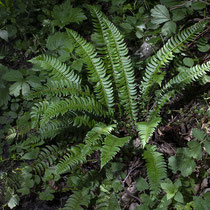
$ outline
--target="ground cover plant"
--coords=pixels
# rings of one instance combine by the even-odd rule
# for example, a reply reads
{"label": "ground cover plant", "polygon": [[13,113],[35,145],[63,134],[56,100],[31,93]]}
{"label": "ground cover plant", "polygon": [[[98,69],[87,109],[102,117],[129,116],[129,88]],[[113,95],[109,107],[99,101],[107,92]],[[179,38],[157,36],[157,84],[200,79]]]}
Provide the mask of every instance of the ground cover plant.
{"label": "ground cover plant", "polygon": [[[54,31],[46,40],[46,51],[42,45],[36,56],[29,56],[32,68],[13,70],[2,64],[1,69],[2,89],[4,93],[1,103],[3,113],[1,119],[3,125],[1,141],[2,149],[0,181],[1,185],[0,189],[2,208],[23,208],[38,196],[40,200],[35,205],[42,209],[183,209],[208,209],[210,196],[208,189],[209,169],[208,165],[210,143],[208,122],[209,112],[207,105],[209,98],[208,93],[202,95],[201,105],[197,104],[184,119],[185,112],[177,105],[174,110],[179,114],[173,119],[174,105],[183,91],[183,96],[193,90],[192,84],[205,87],[209,79],[210,63],[206,55],[201,61],[198,57],[194,58],[187,51],[192,45],[202,54],[209,50],[208,38],[202,37],[209,29],[208,16],[202,11],[207,11],[208,3],[188,1],[180,5],[175,1],[170,3],[161,0],[151,7],[151,2],[145,1],[141,4],[122,1],[105,1],[94,6],[86,2],[82,6],[70,1],[66,1],[55,6],[47,18],[52,17],[51,25]],[[127,35],[130,45],[137,38],[143,42],[139,53],[130,58],[129,51],[134,52],[136,48],[128,49],[125,42]],[[199,16],[197,23],[192,22],[178,31],[177,22],[195,13]],[[77,31],[81,31],[79,25],[86,20],[93,24],[93,34],[84,32],[82,37]],[[126,15],[119,27],[124,35],[125,40],[120,31],[111,21],[114,13],[113,22],[118,23],[120,19],[117,13]],[[175,123],[181,121],[180,126],[188,140],[180,139]],[[100,4],[111,9],[106,15],[100,10]],[[146,42],[149,53],[144,51],[146,35],[151,37]],[[175,147],[168,140],[173,137],[176,143]],[[190,125],[187,134],[183,122]],[[9,5],[9,1],[1,2],[4,7]],[[135,27],[135,36],[129,36]],[[190,114],[197,123],[191,123]],[[196,106],[201,106],[200,111],[196,112]],[[162,47],[157,47],[163,39]],[[163,37],[156,37],[159,32]],[[2,63],[6,63],[4,55]],[[151,14],[150,20],[145,20]],[[91,29],[90,25],[84,27]],[[81,9],[86,8],[86,13]],[[133,16],[126,14],[131,12]],[[142,26],[141,17],[144,21]]]}

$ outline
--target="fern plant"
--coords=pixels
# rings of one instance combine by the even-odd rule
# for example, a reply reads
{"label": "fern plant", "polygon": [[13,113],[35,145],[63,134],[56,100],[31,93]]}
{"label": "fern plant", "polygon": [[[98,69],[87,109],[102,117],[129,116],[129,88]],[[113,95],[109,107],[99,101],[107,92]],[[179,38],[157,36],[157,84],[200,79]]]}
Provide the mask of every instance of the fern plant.
{"label": "fern plant", "polygon": [[[200,22],[180,32],[170,39],[148,62],[139,90],[137,88],[134,69],[130,58],[128,54],[128,50],[122,36],[119,31],[105,16],[101,11],[94,6],[89,7],[92,16],[98,48],[96,49],[92,43],[88,42],[74,30],[66,29],[70,41],[74,44],[75,50],[75,55],[79,57],[83,60],[88,78],[88,84],[83,81],[82,77],[65,64],[61,62],[56,58],[48,55],[41,55],[32,59],[31,62],[38,65],[43,69],[49,72],[49,80],[42,88],[36,89],[29,94],[29,99],[37,100],[31,111],[33,126],[40,138],[49,137],[51,131],[57,130],[56,135],[65,130],[74,126],[80,127],[85,126],[93,129],[87,133],[84,143],[78,145],[71,148],[69,153],[67,153],[57,166],[57,173],[65,173],[72,166],[77,163],[86,161],[86,156],[97,150],[101,150],[101,168],[110,161],[124,144],[128,143],[130,137],[120,138],[111,134],[114,127],[118,126],[117,120],[122,119],[134,134],[139,133],[142,145],[144,148],[155,129],[161,120],[160,113],[161,109],[174,95],[177,89],[182,88],[206,74],[210,69],[210,62],[201,65],[197,65],[184,72],[181,72],[164,85],[162,83],[165,73],[162,67],[166,66],[175,56],[175,54],[180,52],[185,48],[185,44],[192,41],[205,27],[206,22]],[[91,132],[96,133],[89,139]],[[139,99],[138,92],[142,93]],[[158,188],[153,190],[157,192]],[[106,125],[99,124],[106,123]]]}

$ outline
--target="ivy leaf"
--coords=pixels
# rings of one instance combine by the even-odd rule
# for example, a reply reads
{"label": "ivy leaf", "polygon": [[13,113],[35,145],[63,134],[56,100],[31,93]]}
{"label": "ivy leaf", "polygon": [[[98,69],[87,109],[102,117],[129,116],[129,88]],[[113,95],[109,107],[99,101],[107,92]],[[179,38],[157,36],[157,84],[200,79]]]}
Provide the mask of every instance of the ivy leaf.
{"label": "ivy leaf", "polygon": [[16,206],[19,205],[19,198],[17,194],[14,194],[10,199],[8,203],[9,208],[12,209]]}
{"label": "ivy leaf", "polygon": [[171,35],[171,34],[176,32],[176,27],[177,29],[176,23],[172,21],[168,21],[170,22],[166,22],[163,26],[161,30],[161,33],[165,36]]}
{"label": "ivy leaf", "polygon": [[57,4],[53,9],[52,13],[52,17],[56,20],[52,21],[53,25],[58,26],[62,28],[70,23],[79,23],[88,18],[86,18],[86,17],[80,8],[74,8],[70,5],[70,1],[67,1],[62,4],[58,6]]}
{"label": "ivy leaf", "polygon": [[196,158],[194,159],[200,160],[202,157],[202,151],[200,143],[199,143],[195,141],[189,141],[187,144],[189,148],[191,155],[191,157]]}
{"label": "ivy leaf", "polygon": [[168,9],[163,5],[157,5],[152,9],[151,10],[151,16],[153,17],[151,21],[154,24],[161,24],[165,22],[170,21],[170,15]]}

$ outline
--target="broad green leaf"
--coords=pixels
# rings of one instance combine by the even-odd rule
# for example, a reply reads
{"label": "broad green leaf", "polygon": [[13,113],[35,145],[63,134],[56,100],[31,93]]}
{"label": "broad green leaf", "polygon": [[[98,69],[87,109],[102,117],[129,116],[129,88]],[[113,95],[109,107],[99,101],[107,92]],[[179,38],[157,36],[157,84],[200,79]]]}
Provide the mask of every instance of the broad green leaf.
{"label": "broad green leaf", "polygon": [[200,1],[196,2],[193,2],[192,4],[192,8],[195,10],[201,10],[205,8],[206,8],[206,4],[202,2],[198,2]]}
{"label": "broad green leaf", "polygon": [[82,12],[81,8],[74,8],[70,5],[70,1],[68,0],[66,1],[61,5],[57,5],[53,8],[52,15],[52,16],[55,20],[52,21],[53,25],[58,26],[62,28],[66,25],[70,24],[71,23],[79,23],[87,19],[83,12]]}
{"label": "broad green leaf", "polygon": [[19,200],[20,200],[17,194],[16,194],[12,195],[12,196],[8,202],[8,205],[10,209],[12,209],[16,206],[19,205]]}
{"label": "broad green leaf", "polygon": [[186,66],[191,67],[194,65],[194,60],[192,58],[186,57],[183,59],[183,62]]}
{"label": "broad green leaf", "polygon": [[26,79],[27,83],[31,85],[29,86],[32,86],[34,88],[40,87],[41,85],[41,83],[40,78],[34,75],[30,75],[32,76],[28,76]]}
{"label": "broad green leaf", "polygon": [[54,195],[52,193],[55,191],[53,190],[48,186],[44,191],[39,193],[39,196],[40,200],[47,200],[45,201],[53,200],[54,199]]}
{"label": "broad green leaf", "polygon": [[65,51],[67,54],[67,49],[68,51],[68,52],[72,52],[74,48],[74,46],[71,41],[68,37],[66,33],[62,32],[56,32],[55,34],[51,35],[48,37],[46,47],[50,50],[54,50],[58,51],[61,56]]}
{"label": "broad green leaf", "polygon": [[176,171],[181,171],[182,176],[184,176],[185,177],[190,175],[195,170],[196,166],[195,162],[194,161],[190,156],[191,155],[190,151],[186,148],[179,148],[177,149],[177,153],[176,155],[169,158],[169,164],[168,164],[170,169],[172,170],[174,174],[178,172]]}
{"label": "broad green leaf", "polygon": [[0,38],[1,38],[6,41],[8,41],[8,32],[5,30],[0,30]]}
{"label": "broad green leaf", "polygon": [[174,197],[174,201],[175,200],[181,203],[184,203],[184,201],[182,193],[179,191],[178,191]]}
{"label": "broad green leaf", "polygon": [[14,81],[21,82],[23,80],[23,76],[21,72],[17,70],[11,70],[7,72],[2,76],[2,80],[3,79],[7,81]]}
{"label": "broad green leaf", "polygon": [[0,88],[0,106],[5,105],[7,105],[9,100],[10,100],[9,91],[9,89],[7,88]]}
{"label": "broad green leaf", "polygon": [[15,96],[16,97],[20,95],[20,93],[22,86],[22,82],[15,82],[14,84],[10,86],[9,91],[10,94]]}
{"label": "broad green leaf", "polygon": [[163,189],[166,193],[166,195],[168,200],[174,197],[176,193],[178,190],[178,188],[173,184],[171,180],[168,179],[166,183],[161,183],[162,190]]}
{"label": "broad green leaf", "polygon": [[176,23],[172,21],[168,21],[170,22],[166,22],[163,26],[161,30],[161,33],[165,36],[167,36],[171,35],[171,34],[176,32],[176,27],[177,29]]}
{"label": "broad green leaf", "polygon": [[187,144],[189,148],[191,155],[191,157],[196,158],[194,159],[200,160],[202,157],[202,149],[200,143],[199,143],[195,141],[189,141]]}
{"label": "broad green leaf", "polygon": [[203,131],[197,128],[193,128],[192,131],[192,133],[193,137],[200,141],[203,141],[205,139],[206,135],[207,134]]}
{"label": "broad green leaf", "polygon": [[74,61],[73,61],[71,65],[71,67],[79,72],[81,72],[83,66],[83,62],[82,59],[78,59]]}
{"label": "broad green leaf", "polygon": [[206,140],[204,143],[204,146],[206,151],[210,156],[210,141]]}
{"label": "broad green leaf", "polygon": [[141,192],[145,190],[149,189],[149,185],[148,184],[144,178],[141,177],[137,180],[136,185],[137,190]]}
{"label": "broad green leaf", "polygon": [[39,153],[39,148],[38,147],[34,149],[27,153],[23,156],[22,155],[22,159],[30,160],[35,159],[36,159]]}
{"label": "broad green leaf", "polygon": [[168,9],[163,5],[157,5],[152,9],[151,10],[151,16],[153,17],[151,21],[154,24],[161,24],[165,22],[170,21],[170,15]]}
{"label": "broad green leaf", "polygon": [[172,15],[173,14],[172,20],[176,22],[177,21],[179,21],[183,19],[183,17],[184,19],[187,14],[187,10],[183,8],[179,9],[177,9],[172,11]]}
{"label": "broad green leaf", "polygon": [[24,82],[23,84],[22,82],[22,94],[23,96],[27,95],[30,91],[30,85],[29,87],[28,83]]}

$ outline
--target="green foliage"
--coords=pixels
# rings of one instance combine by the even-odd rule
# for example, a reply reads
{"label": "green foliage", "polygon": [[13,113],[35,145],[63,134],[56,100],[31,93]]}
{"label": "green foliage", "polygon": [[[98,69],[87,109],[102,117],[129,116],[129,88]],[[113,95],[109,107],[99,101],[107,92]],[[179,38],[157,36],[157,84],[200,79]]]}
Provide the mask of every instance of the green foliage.
{"label": "green foliage", "polygon": [[90,201],[90,195],[88,189],[85,188],[83,189],[82,190],[73,192],[74,193],[70,196],[66,202],[64,207],[63,210],[76,209],[80,210],[85,209],[81,206],[86,206],[87,208]]}
{"label": "green foliage", "polygon": [[151,145],[147,145],[149,146],[146,146],[146,149],[143,154],[143,158],[146,160],[147,174],[149,181],[150,189],[153,195],[156,196],[160,191],[160,184],[165,177],[166,179],[166,164],[162,155],[162,154],[156,151],[156,147]]}
{"label": "green foliage", "polygon": [[[133,194],[132,198],[141,198],[141,205],[135,209],[161,209],[175,208],[179,209],[202,208],[208,208],[209,197],[206,193],[201,197],[194,196],[194,186],[198,183],[195,177],[206,178],[208,173],[194,174],[196,164],[202,161],[206,161],[210,152],[210,141],[204,131],[193,129],[193,135],[195,139],[189,141],[186,148],[178,149],[176,155],[169,158],[169,167],[179,178],[175,180],[166,179],[166,165],[161,153],[157,152],[156,146],[146,145],[161,121],[162,109],[178,91],[195,81],[203,80],[210,68],[209,62],[198,65],[199,60],[188,51],[184,55],[184,60],[178,53],[184,50],[188,43],[193,43],[206,24],[202,21],[178,33],[176,26],[184,23],[179,21],[187,21],[187,14],[195,15],[200,18],[206,16],[207,11],[201,11],[206,7],[205,3],[197,2],[184,2],[182,6],[178,5],[176,1],[168,1],[162,0],[156,5],[151,1],[138,1],[130,2],[123,0],[116,1],[112,0],[101,1],[100,5],[105,9],[107,16],[112,17],[113,25],[108,19],[96,6],[90,6],[88,2],[66,1],[59,6],[56,1],[33,1],[23,4],[20,0],[14,1],[0,1],[0,58],[5,63],[11,65],[23,56],[30,58],[40,52],[45,53],[30,60],[34,64],[33,71],[27,71],[25,67],[17,70],[12,70],[0,65],[0,105],[2,109],[0,120],[0,160],[1,164],[0,179],[0,201],[12,208],[17,206],[21,197],[32,192],[37,192],[41,200],[53,200],[57,192],[68,193],[69,197],[63,209],[121,209],[120,202],[121,193],[125,190],[124,182],[131,178],[133,170],[126,177],[127,165],[121,162],[127,160],[132,156],[140,151],[130,151],[130,140],[140,137],[141,147],[146,147],[143,153],[143,157],[146,161],[148,182],[142,177],[138,179],[136,185],[138,193]],[[148,41],[153,53],[166,38],[174,32],[175,36],[168,40],[158,52],[148,60],[136,62],[135,57],[129,57],[134,51],[133,43],[137,46],[143,41]],[[88,16],[83,12],[83,8],[89,9],[93,18],[94,34],[86,33],[86,39],[79,35],[75,30],[90,31]],[[206,38],[201,38],[197,43],[198,50],[206,53],[209,47]],[[116,156],[122,147],[124,154]],[[63,28],[70,25],[71,28],[63,32]],[[14,56],[7,57],[8,49]],[[9,165],[6,174],[4,170],[4,165]],[[77,26],[85,20],[85,25]],[[175,62],[167,66],[175,57]],[[161,190],[165,191],[166,195],[160,194]],[[129,46],[127,49],[123,36]],[[174,71],[178,65],[178,74]],[[119,25],[120,32],[114,25]],[[116,162],[110,162],[114,157]],[[12,166],[17,169],[11,171]],[[44,48],[45,40],[47,49]],[[7,47],[12,45],[14,49]],[[145,62],[147,66],[144,72]],[[186,66],[180,67],[181,63]],[[130,180],[134,181],[135,176]]]}
{"label": "green foliage", "polygon": [[79,23],[87,19],[86,17],[80,8],[74,8],[70,5],[70,1],[68,0],[66,0],[63,4],[54,6],[52,13],[52,16],[55,20],[52,21],[53,25],[58,26],[61,28],[62,28],[67,25],[71,23]]}
{"label": "green foliage", "polygon": [[124,144],[128,143],[128,142],[130,139],[130,137],[119,138],[115,136],[110,134],[111,135],[106,136],[106,137],[103,143],[104,145],[101,149],[101,169],[106,164],[119,152],[120,148],[120,147],[124,146]]}

